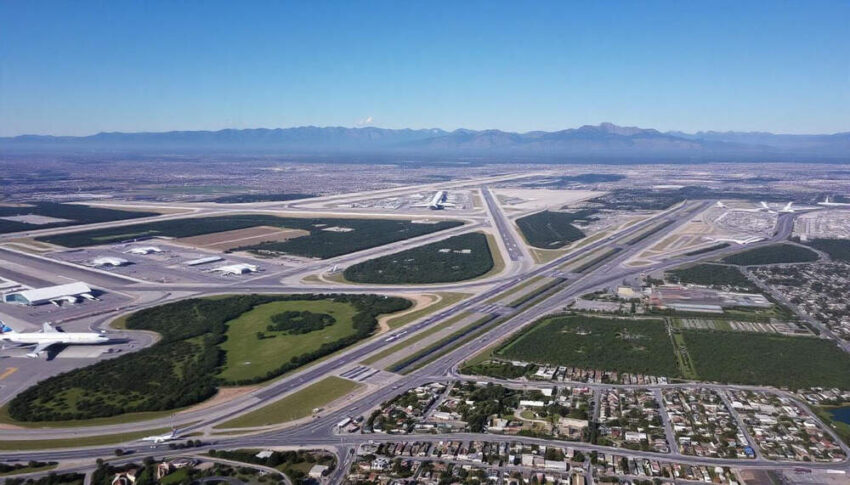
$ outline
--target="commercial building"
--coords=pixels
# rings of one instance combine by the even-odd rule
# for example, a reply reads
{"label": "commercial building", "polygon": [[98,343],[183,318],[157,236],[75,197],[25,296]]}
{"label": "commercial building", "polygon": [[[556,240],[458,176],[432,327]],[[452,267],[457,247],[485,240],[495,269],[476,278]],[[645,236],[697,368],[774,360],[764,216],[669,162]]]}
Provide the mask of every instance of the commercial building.
{"label": "commercial building", "polygon": [[79,297],[90,299],[94,299],[91,288],[86,283],[80,282],[76,282],[62,285],[26,290],[3,295],[3,301],[7,303],[27,305],[33,306],[52,302],[57,303],[63,301],[76,302]]}

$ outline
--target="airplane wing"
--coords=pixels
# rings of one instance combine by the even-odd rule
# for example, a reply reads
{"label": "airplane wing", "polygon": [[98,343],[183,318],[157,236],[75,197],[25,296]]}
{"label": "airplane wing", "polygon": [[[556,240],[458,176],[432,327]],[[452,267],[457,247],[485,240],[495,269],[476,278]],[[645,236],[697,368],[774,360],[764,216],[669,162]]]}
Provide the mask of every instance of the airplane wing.
{"label": "airplane wing", "polygon": [[37,357],[49,347],[53,344],[51,343],[38,343],[31,353],[26,354],[31,357]]}
{"label": "airplane wing", "polygon": [[55,333],[58,331],[52,327],[49,322],[44,322],[42,328],[42,332],[45,333]]}

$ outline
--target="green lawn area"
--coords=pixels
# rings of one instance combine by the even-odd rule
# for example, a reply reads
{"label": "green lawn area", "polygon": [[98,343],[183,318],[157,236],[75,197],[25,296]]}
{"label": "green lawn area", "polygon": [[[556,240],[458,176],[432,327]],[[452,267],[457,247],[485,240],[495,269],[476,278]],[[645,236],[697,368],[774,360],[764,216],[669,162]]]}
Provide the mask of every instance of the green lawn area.
{"label": "green lawn area", "polygon": [[437,312],[454,304],[466,298],[471,295],[464,293],[458,293],[442,292],[437,294],[440,299],[435,303],[430,304],[423,308],[409,313],[388,319],[386,324],[392,329],[399,328],[423,317]]}
{"label": "green lawn area", "polygon": [[169,432],[171,428],[160,428],[156,429],[138,432],[104,435],[86,436],[62,439],[38,440],[0,440],[0,450],[7,451],[37,451],[57,448],[63,448],[107,445],[121,443],[140,439],[147,436],[162,434]]}
{"label": "green lawn area", "polygon": [[680,375],[673,347],[662,319],[626,319],[594,317],[581,315],[564,315],[545,318],[520,334],[498,350],[496,354],[499,358],[536,363],[559,365],[673,377]]}
{"label": "green lawn area", "polygon": [[299,419],[311,415],[313,409],[322,407],[362,387],[362,385],[336,376],[331,376],[325,378],[275,402],[251,412],[216,426],[217,429],[256,427],[282,423]]}
{"label": "green lawn area", "polygon": [[813,337],[787,336],[771,334],[713,331],[683,330],[686,345],[697,372],[702,380],[752,385],[768,385],[797,389],[818,386],[850,389],[850,357],[830,341]]}
{"label": "green lawn area", "polygon": [[485,234],[493,263],[492,268],[486,273],[478,277],[478,279],[486,277],[500,273],[504,269],[505,265],[504,259],[494,235],[490,233],[485,233]]}
{"label": "green lawn area", "polygon": [[37,466],[35,467],[27,466],[11,471],[3,473],[0,473],[0,477],[3,477],[21,474],[36,472],[47,471],[55,468],[59,465],[54,463],[52,464],[46,464],[43,466]]}
{"label": "green lawn area", "polygon": [[446,328],[469,316],[466,312],[461,312],[453,317],[437,324],[433,325],[419,333],[385,349],[361,361],[363,365],[370,365],[388,356],[398,352],[429,336]]}
{"label": "green lawn area", "polygon": [[[325,343],[332,342],[355,334],[356,330],[352,325],[352,319],[357,310],[350,304],[327,300],[307,301],[279,301],[260,305],[229,322],[225,342],[220,345],[226,356],[225,364],[218,376],[231,382],[257,378],[265,375],[293,357],[316,350]],[[323,329],[303,334],[290,335],[284,332],[267,331],[267,327],[271,322],[271,317],[286,311],[309,311],[315,313],[328,314],[337,319],[335,323]],[[257,332],[263,332],[266,338],[258,339]]]}
{"label": "green lawn area", "polygon": [[488,315],[482,317],[442,338],[428,346],[411,355],[407,355],[402,359],[385,368],[393,372],[399,372],[406,374],[418,369],[451,351],[461,346],[479,336],[484,332],[488,330],[488,326],[499,317]]}

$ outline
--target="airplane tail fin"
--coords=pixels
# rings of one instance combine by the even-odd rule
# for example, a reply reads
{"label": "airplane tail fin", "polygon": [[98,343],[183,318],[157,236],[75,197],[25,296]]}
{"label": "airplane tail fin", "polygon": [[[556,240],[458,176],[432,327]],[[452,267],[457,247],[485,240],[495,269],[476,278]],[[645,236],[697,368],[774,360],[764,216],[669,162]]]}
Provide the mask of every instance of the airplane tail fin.
{"label": "airplane tail fin", "polygon": [[16,333],[13,329],[4,324],[5,323],[0,322],[0,334],[12,334]]}

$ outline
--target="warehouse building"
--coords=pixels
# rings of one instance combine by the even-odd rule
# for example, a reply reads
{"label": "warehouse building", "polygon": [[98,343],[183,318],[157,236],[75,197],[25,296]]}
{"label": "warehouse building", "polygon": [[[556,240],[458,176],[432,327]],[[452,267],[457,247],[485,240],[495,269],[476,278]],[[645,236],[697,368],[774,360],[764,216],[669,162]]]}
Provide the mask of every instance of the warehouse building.
{"label": "warehouse building", "polygon": [[258,266],[245,263],[236,264],[218,267],[213,269],[214,272],[219,272],[224,275],[239,275],[248,273],[252,273],[258,271]]}
{"label": "warehouse building", "polygon": [[91,262],[92,266],[99,267],[114,267],[125,266],[131,263],[127,260],[122,258],[107,256],[96,258]]}
{"label": "warehouse building", "polygon": [[129,254],[141,255],[145,255],[163,252],[160,248],[152,246],[147,246],[143,247],[135,247],[130,249],[125,252]]}
{"label": "warehouse building", "polygon": [[92,294],[92,290],[86,283],[80,282],[76,282],[67,284],[21,291],[3,295],[3,299],[4,303],[19,304],[33,306],[47,303],[76,302],[81,297],[87,299],[95,299]]}

